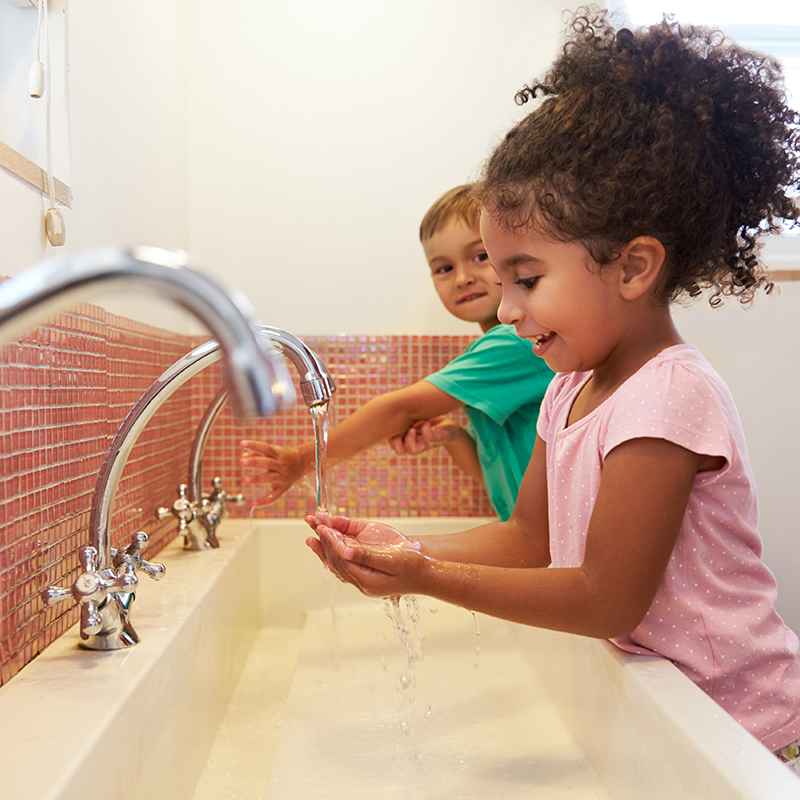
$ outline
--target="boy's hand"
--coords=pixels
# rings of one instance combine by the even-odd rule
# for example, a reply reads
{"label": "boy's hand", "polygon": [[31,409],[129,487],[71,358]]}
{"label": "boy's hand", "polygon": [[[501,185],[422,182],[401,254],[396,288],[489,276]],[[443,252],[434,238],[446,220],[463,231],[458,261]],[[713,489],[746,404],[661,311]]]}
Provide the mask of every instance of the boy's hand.
{"label": "boy's hand", "polygon": [[445,444],[453,440],[460,435],[462,427],[447,417],[440,416],[431,419],[418,422],[413,425],[403,434],[395,436],[388,440],[389,447],[398,455],[418,455],[431,449]]}
{"label": "boy's hand", "polygon": [[325,512],[318,511],[315,515],[306,517],[305,521],[315,531],[317,538],[309,537],[306,543],[329,569],[341,580],[352,584],[367,596],[380,597],[395,596],[412,592],[416,579],[428,560],[421,554],[421,545],[386,524],[364,520],[356,520],[341,516],[331,517]]}
{"label": "boy's hand", "polygon": [[241,466],[252,473],[244,476],[244,482],[251,484],[267,484],[272,489],[263,501],[268,504],[274,502],[302,477],[305,471],[304,459],[299,449],[280,446],[252,440],[244,440],[239,443],[243,449],[240,459]]}

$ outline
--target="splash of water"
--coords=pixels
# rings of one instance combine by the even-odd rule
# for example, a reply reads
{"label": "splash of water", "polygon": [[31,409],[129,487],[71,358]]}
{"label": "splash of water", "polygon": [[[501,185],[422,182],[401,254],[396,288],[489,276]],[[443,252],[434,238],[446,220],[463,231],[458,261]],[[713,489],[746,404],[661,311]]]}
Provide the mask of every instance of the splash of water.
{"label": "splash of water", "polygon": [[[475,649],[475,658],[473,662],[474,667],[477,668],[479,665],[480,654],[481,650],[480,645],[476,644]],[[480,637],[480,625],[479,620],[477,614],[473,611],[471,611],[473,617],[475,622],[476,630],[476,637]]]}
{"label": "splash of water", "polygon": [[[405,595],[401,597],[391,597],[384,601],[385,611],[393,623],[395,630],[406,649],[407,661],[400,679],[399,695],[404,702],[405,717],[401,720],[401,728],[406,735],[416,733],[415,697],[416,675],[416,666],[422,655],[422,637],[419,627],[420,610],[417,598],[413,595]],[[426,709],[426,716],[431,712]]]}

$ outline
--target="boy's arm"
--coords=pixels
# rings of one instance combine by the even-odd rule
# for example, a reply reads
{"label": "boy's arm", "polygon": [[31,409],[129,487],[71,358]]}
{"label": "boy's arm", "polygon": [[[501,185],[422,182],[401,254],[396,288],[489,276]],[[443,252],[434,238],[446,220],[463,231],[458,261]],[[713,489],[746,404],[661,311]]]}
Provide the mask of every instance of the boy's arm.
{"label": "boy's arm", "polygon": [[[374,398],[329,431],[327,451],[328,466],[334,466],[383,441],[406,431],[417,422],[450,413],[462,407],[463,403],[424,379],[408,387],[383,394]],[[306,474],[315,470],[315,443],[312,439],[293,449],[245,439],[241,444],[244,450],[241,459],[241,465],[255,473],[245,477],[246,483],[265,482],[271,484],[272,490],[265,500],[268,504],[277,499]]]}

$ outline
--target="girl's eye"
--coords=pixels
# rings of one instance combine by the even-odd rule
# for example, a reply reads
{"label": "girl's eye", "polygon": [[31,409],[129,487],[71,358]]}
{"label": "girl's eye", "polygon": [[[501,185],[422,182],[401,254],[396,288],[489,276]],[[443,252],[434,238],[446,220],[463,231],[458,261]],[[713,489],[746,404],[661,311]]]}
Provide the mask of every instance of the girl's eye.
{"label": "girl's eye", "polygon": [[526,289],[531,290],[537,284],[539,280],[539,276],[528,278],[522,278],[518,279],[515,283],[522,286]]}
{"label": "girl's eye", "polygon": [[480,263],[488,263],[489,259],[488,254],[484,252],[481,252],[475,255],[475,260]]}

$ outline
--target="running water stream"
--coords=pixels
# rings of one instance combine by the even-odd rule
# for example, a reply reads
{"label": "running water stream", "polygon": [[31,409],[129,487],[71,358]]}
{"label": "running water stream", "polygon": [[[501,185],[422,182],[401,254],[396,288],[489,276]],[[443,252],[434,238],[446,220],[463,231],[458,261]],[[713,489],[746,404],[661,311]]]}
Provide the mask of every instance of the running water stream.
{"label": "running water stream", "polygon": [[[310,408],[311,412],[315,438],[316,486],[316,507],[318,511],[328,511],[327,453],[329,421],[328,401]],[[333,640],[333,664],[338,667],[340,652],[336,621],[335,592],[336,587],[333,578],[329,573],[328,578],[330,611]]]}
{"label": "running water stream", "polygon": [[[415,702],[416,665],[422,656],[422,635],[419,629],[419,605],[416,596],[390,597],[384,601],[386,614],[391,619],[396,632],[406,651],[406,664],[400,679],[399,695],[404,701],[403,717],[400,722],[401,728],[405,734],[414,734],[417,729]],[[316,477],[316,504],[318,510],[328,511],[327,460],[328,431],[329,427],[328,402],[311,407],[315,439]],[[333,658],[335,666],[339,666],[339,645],[336,627],[335,584],[331,582],[330,606],[334,648]],[[474,667],[478,666],[480,647],[476,645]],[[477,616],[473,613],[476,627],[476,636],[481,636]],[[426,716],[432,712],[429,706],[425,711]]]}
{"label": "running water stream", "polygon": [[327,487],[327,447],[329,422],[328,409],[328,401],[310,408],[311,412],[315,438],[316,480],[316,497],[318,510],[326,511],[328,506]]}

